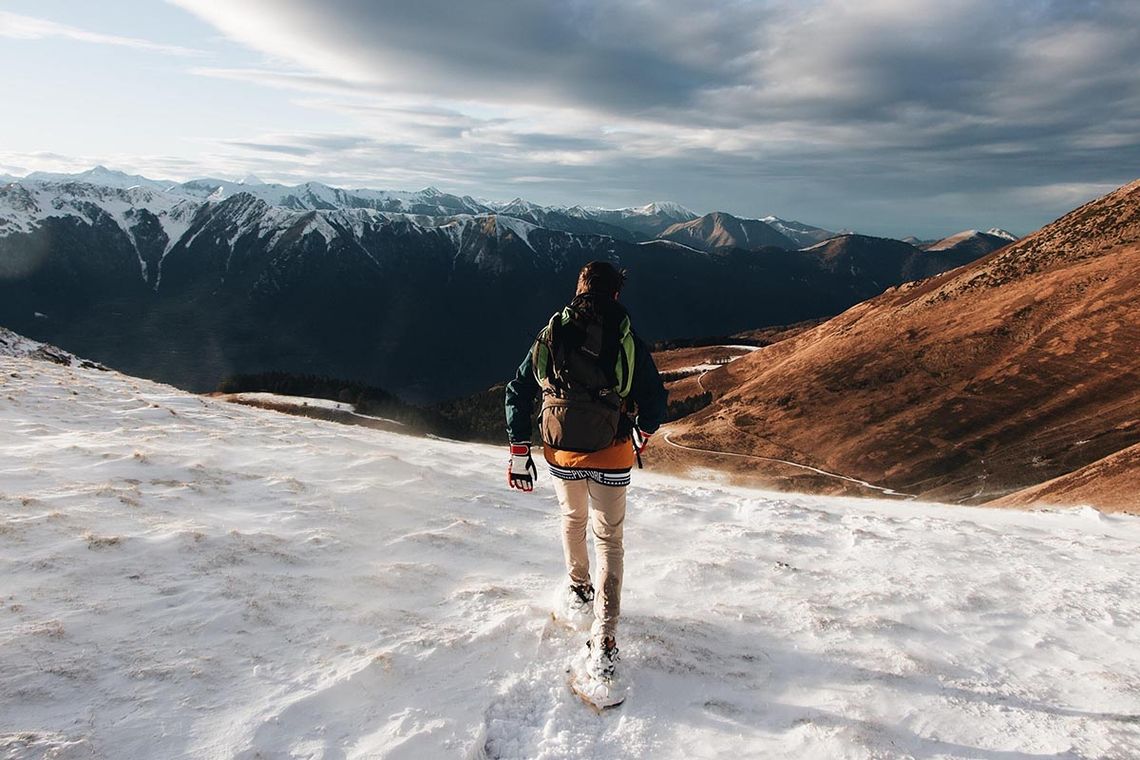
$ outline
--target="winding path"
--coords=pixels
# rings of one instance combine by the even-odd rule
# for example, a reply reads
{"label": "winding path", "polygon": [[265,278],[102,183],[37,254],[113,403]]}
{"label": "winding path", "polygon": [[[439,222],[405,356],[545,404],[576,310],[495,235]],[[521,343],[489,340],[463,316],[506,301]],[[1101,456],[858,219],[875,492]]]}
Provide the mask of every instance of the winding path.
{"label": "winding path", "polygon": [[709,454],[744,458],[781,464],[813,472],[831,478],[847,481],[879,492],[885,495],[914,498],[913,494],[901,492],[856,478],[827,471],[808,465],[778,458],[701,448],[681,444],[671,440],[671,431],[665,433],[663,438],[666,443],[679,449]]}
{"label": "winding path", "polygon": [[[885,495],[909,498],[916,498],[913,494],[901,492],[856,478],[826,471],[812,466],[778,458],[701,448],[677,443],[670,438],[671,432],[666,432],[663,437],[666,443],[675,448],[709,454],[744,458],[781,464],[813,472],[824,476],[849,482],[877,491]],[[704,377],[710,372],[722,367],[702,371],[697,380],[697,385],[701,391],[707,391],[703,382]],[[749,352],[756,351],[760,347],[742,346],[723,346],[727,348],[744,348]],[[743,354],[730,358],[730,363],[748,354]]]}

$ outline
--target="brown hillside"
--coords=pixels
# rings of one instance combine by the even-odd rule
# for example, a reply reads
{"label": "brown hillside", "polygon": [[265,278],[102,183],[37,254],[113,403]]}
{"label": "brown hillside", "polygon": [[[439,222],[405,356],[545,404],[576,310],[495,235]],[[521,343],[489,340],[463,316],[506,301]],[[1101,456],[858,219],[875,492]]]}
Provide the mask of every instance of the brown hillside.
{"label": "brown hillside", "polygon": [[1140,515],[1140,445],[1135,445],[1085,466],[1076,471],[1014,493],[992,502],[993,506],[1018,506],[1049,505],[1069,506],[1092,505],[1106,511],[1120,511]]}
{"label": "brown hillside", "polygon": [[[715,404],[673,426],[671,440],[684,445],[787,459],[925,497],[979,503],[1064,475],[1140,442],[1140,181],[1075,210],[1032,235],[967,266],[921,282],[900,286],[811,330],[740,359],[705,376],[703,385],[721,394]],[[737,458],[736,469],[763,471],[761,462]]]}

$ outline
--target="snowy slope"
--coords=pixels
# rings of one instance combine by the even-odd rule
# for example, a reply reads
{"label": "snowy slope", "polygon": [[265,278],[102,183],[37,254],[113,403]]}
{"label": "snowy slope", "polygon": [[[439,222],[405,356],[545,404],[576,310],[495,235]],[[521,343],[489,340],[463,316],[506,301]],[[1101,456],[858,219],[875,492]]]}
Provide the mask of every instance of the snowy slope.
{"label": "snowy slope", "polygon": [[774,228],[784,235],[796,242],[801,247],[811,246],[850,231],[834,232],[793,220],[786,220],[770,215],[764,217],[760,220]]}
{"label": "snowy slope", "polygon": [[1140,748],[1140,521],[1084,511],[1032,513],[779,495],[637,473],[629,510],[624,618],[619,641],[632,692],[626,705],[601,717],[587,711],[564,687],[563,663],[579,639],[548,623],[546,601],[561,572],[556,506],[545,473],[537,495],[511,494],[503,485],[501,448],[423,440],[241,407],[113,373],[65,367],[25,358],[0,358],[0,755],[6,758],[342,758],[712,758],[1134,758]]}
{"label": "snowy slope", "polygon": [[32,358],[56,363],[62,365],[104,370],[103,365],[80,358],[53,345],[29,339],[4,327],[0,327],[0,357],[19,358]]}
{"label": "snowy slope", "polygon": [[138,211],[144,208],[154,214],[171,239],[176,239],[184,233],[199,204],[176,192],[166,192],[143,186],[120,187],[81,182],[45,180],[25,180],[0,187],[0,237],[14,233],[24,233],[36,228],[47,218],[69,216],[79,218],[89,225],[98,211],[106,212],[126,233],[135,224]]}
{"label": "snowy slope", "polygon": [[998,237],[1004,238],[1010,241],[1016,241],[1020,239],[1018,236],[1002,228],[995,228],[997,227],[986,230],[986,234]]}

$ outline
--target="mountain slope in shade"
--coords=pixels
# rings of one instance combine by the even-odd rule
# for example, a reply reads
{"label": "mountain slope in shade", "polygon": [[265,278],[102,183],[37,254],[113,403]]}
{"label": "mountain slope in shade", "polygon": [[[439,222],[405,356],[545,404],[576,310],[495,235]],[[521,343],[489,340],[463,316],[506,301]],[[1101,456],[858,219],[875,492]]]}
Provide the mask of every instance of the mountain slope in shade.
{"label": "mountain slope in shade", "polygon": [[610,259],[630,269],[632,277],[624,296],[644,337],[651,339],[715,335],[830,316],[895,284],[963,263],[956,257],[921,253],[894,240],[855,245],[854,238],[807,251],[766,248],[761,256],[735,247],[706,252],[664,240],[632,242],[646,234],[637,228],[692,213],[672,203],[605,212],[634,232],[576,211],[543,209],[518,198],[495,212],[441,214],[489,205],[429,188],[414,194],[340,190],[316,183],[288,187],[255,183],[242,183],[201,180],[162,190],[141,186],[111,187],[73,181],[26,181],[0,186],[0,323],[115,367],[195,389],[213,388],[226,374],[277,369],[330,375],[386,387],[417,400],[467,393],[499,381],[533,334],[527,324],[540,324],[569,296],[578,267],[592,259]]}
{"label": "mountain slope in shade", "polygon": [[793,220],[786,220],[771,215],[759,219],[797,243],[801,247],[810,246],[836,236],[838,234],[847,234],[847,232],[835,232]]}
{"label": "mountain slope in shade", "polygon": [[1072,472],[1140,441],[1140,320],[1140,185],[1139,181],[1077,209],[1034,234],[975,263],[931,279],[894,289],[794,338],[764,349],[707,375],[703,385],[721,394],[715,404],[679,424],[673,438],[688,445],[795,460],[913,494],[978,503]]}
{"label": "mountain slope in shade", "polygon": [[199,390],[212,389],[227,374],[278,369],[335,376],[390,388],[411,400],[436,399],[470,392],[504,379],[548,315],[570,296],[578,269],[589,260],[609,259],[633,273],[623,298],[646,339],[715,334],[832,315],[892,285],[829,269],[807,253],[774,249],[762,257],[736,250],[708,254],[660,240],[636,244],[609,236],[554,231],[502,213],[424,217],[365,208],[297,209],[276,206],[250,192],[197,202],[154,191],[44,182],[0,187],[0,288],[0,323],[115,367]]}
{"label": "mountain slope in shade", "polygon": [[751,219],[742,219],[723,212],[714,212],[693,220],[672,225],[659,234],[659,238],[683,244],[698,250],[709,251],[736,248],[751,250],[769,246],[793,250],[799,247],[797,243],[762,221]]}
{"label": "mountain slope in shade", "polygon": [[1099,508],[1124,511],[1140,515],[1140,443],[1117,452],[1072,472],[990,502],[993,506],[1015,506],[1019,507],[1041,505],[1075,506],[1094,505]]}
{"label": "mountain slope in shade", "polygon": [[883,289],[907,281],[932,276],[976,260],[980,255],[970,248],[924,251],[902,241],[855,234],[843,234],[804,249],[800,253],[818,259],[826,269],[836,274],[865,278],[880,285]]}
{"label": "mountain slope in shade", "polygon": [[937,242],[936,240],[924,239],[919,238],[913,235],[901,237],[900,240],[918,248],[923,249]]}

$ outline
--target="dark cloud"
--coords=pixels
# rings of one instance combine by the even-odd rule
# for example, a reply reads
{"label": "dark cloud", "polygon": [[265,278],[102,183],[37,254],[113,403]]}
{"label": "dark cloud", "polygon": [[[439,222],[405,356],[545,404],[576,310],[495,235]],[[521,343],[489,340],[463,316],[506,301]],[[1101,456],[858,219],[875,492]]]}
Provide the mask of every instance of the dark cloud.
{"label": "dark cloud", "polygon": [[730,18],[742,15],[724,8],[700,11],[685,3],[650,2],[615,4],[569,0],[555,3],[524,0],[458,4],[449,0],[418,0],[414,3],[372,2],[365,0],[244,0],[223,4],[192,0],[178,1],[241,40],[279,56],[292,59],[324,75],[280,74],[278,84],[356,88],[371,83],[409,91],[426,89],[439,96],[491,101],[570,102],[621,112],[635,112],[648,108],[688,105],[700,90],[731,83],[732,58],[749,50],[750,25],[734,26]]}
{"label": "dark cloud", "polygon": [[976,226],[990,223],[1029,229],[1059,212],[1085,188],[1089,194],[1134,178],[1140,165],[1140,4],[1132,0],[865,0],[794,0],[690,2],[668,0],[604,3],[595,0],[401,3],[358,0],[175,0],[218,26],[226,34],[300,69],[295,71],[215,69],[202,72],[318,94],[377,127],[356,143],[307,139],[242,141],[249,147],[311,159],[351,152],[356,172],[403,166],[404,175],[476,192],[517,194],[511,183],[525,177],[526,191],[564,202],[625,203],[668,195],[694,207],[804,216],[808,221],[880,231],[939,232],[919,225]]}

